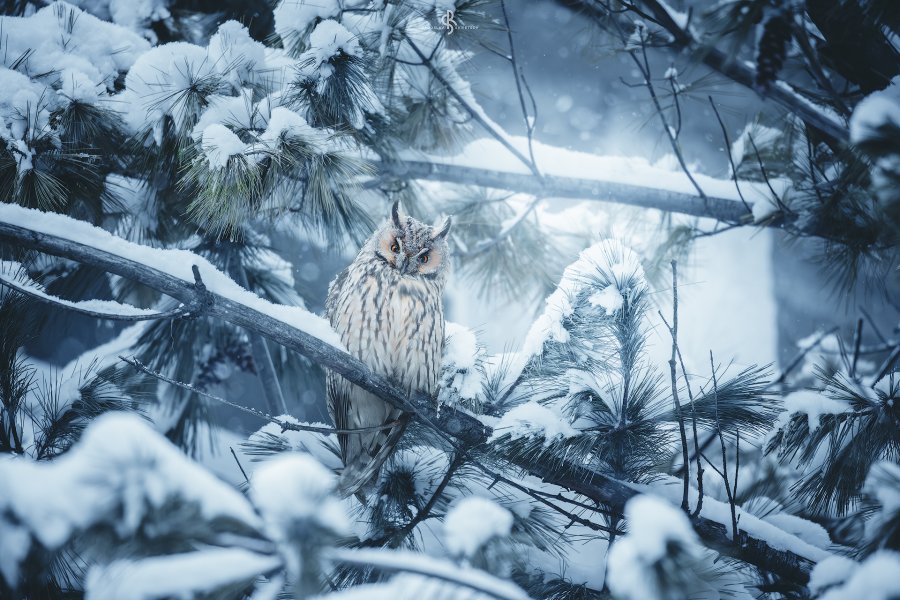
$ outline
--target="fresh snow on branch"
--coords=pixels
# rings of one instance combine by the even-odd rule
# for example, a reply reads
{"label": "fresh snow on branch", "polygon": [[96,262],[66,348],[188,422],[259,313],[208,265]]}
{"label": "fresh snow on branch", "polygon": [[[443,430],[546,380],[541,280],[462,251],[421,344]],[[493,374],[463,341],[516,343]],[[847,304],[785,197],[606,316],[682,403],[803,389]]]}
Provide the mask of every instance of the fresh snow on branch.
{"label": "fresh snow on branch", "polygon": [[460,500],[446,515],[444,523],[444,532],[447,548],[451,555],[470,557],[493,538],[510,535],[513,523],[513,514],[495,502],[486,498],[474,496]]}
{"label": "fresh snow on branch", "polygon": [[528,596],[517,585],[494,577],[482,571],[467,567],[462,567],[450,562],[411,551],[391,551],[379,549],[364,549],[362,550],[333,550],[329,556],[334,562],[363,566],[372,566],[379,570],[394,572],[403,572],[414,573],[446,581],[504,600],[527,600]]}
{"label": "fresh snow on branch", "polygon": [[26,295],[82,313],[99,318],[104,318],[124,320],[144,320],[159,317],[167,314],[151,309],[145,309],[114,301],[102,300],[96,300],[70,301],[47,293],[41,285],[29,279],[21,281],[24,277],[14,277],[18,273],[24,273],[21,264],[13,261],[0,261],[0,285],[8,287]]}
{"label": "fresh snow on branch", "polygon": [[553,442],[577,436],[579,432],[571,426],[567,420],[553,408],[532,401],[517,406],[506,412],[494,426],[492,434],[488,441],[491,442],[507,438],[512,440],[529,437],[535,437],[544,438],[544,445],[549,445]]}
{"label": "fresh snow on branch", "polygon": [[222,588],[237,584],[247,585],[262,575],[279,569],[283,563],[277,556],[265,555],[240,548],[211,548],[191,552],[131,560],[118,560],[106,565],[91,566],[87,574],[85,586],[85,596],[91,600],[150,600],[173,597],[195,597],[202,594],[210,594]]}
{"label": "fresh snow on branch", "polygon": [[204,468],[194,463],[138,416],[126,413],[108,413],[97,418],[86,429],[80,441],[73,449],[51,462],[33,462],[24,458],[6,458],[0,462],[0,481],[17,483],[0,487],[0,566],[7,581],[17,581],[20,563],[29,552],[32,537],[44,548],[55,551],[74,535],[96,525],[107,524],[120,537],[127,538],[135,534],[148,516],[176,502],[194,505],[204,519],[229,518],[255,529],[263,525],[247,499],[229,485],[217,479]]}
{"label": "fresh snow on branch", "polygon": [[149,268],[163,272],[192,285],[194,281],[192,266],[196,265],[208,290],[270,316],[309,334],[338,349],[343,349],[340,339],[324,318],[315,315],[301,307],[274,304],[244,289],[204,258],[187,250],[155,248],[133,243],[113,235],[84,221],[77,220],[60,214],[25,208],[12,204],[0,204],[0,223],[7,223],[88,246],[107,253],[133,261]]}

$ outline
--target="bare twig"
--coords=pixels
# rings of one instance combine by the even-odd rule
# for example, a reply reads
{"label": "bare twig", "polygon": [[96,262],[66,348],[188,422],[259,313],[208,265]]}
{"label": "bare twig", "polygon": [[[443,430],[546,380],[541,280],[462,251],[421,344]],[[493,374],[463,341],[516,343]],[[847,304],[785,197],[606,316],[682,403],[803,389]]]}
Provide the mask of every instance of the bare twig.
{"label": "bare twig", "polygon": [[712,96],[708,96],[709,102],[715,114],[721,129],[725,143],[725,152],[728,158],[732,173],[732,177],[734,182],[737,193],[748,212],[752,215],[752,209],[744,197],[739,184],[737,170],[731,151],[731,146],[726,127],[712,98]]}
{"label": "bare twig", "polygon": [[472,107],[447,80],[431,60],[424,54],[410,37],[404,34],[404,38],[425,66],[430,70],[432,74],[444,87],[448,92],[470,115],[480,125],[529,169],[539,179],[541,175],[536,165],[513,146],[502,132],[496,130],[484,117],[479,110]]}
{"label": "bare twig", "polygon": [[670,125],[669,125],[659,101],[653,84],[651,80],[651,70],[646,50],[646,46],[643,34],[641,37],[641,45],[642,61],[640,61],[633,51],[629,51],[628,53],[644,78],[644,83],[647,88],[656,111],[661,121],[665,134],[682,169],[701,198],[706,199],[706,195],[695,179],[687,165],[685,160],[679,143]]}
{"label": "bare twig", "polygon": [[854,336],[854,349],[849,373],[850,379],[855,379],[857,364],[860,354],[862,334],[864,320],[860,318],[857,323]]}
{"label": "bare twig", "polygon": [[727,469],[727,462],[726,447],[719,417],[718,389],[716,368],[714,362],[712,350],[710,353],[710,363],[712,372],[714,395],[716,428],[721,447],[722,463],[722,475],[731,511],[732,525],[732,538],[736,543],[739,540],[735,500],[729,481]]}
{"label": "bare twig", "polygon": [[[522,86],[524,79],[524,75],[521,71],[517,61],[512,32],[505,3],[505,0],[500,0],[500,5],[506,29],[510,51],[509,59],[513,70],[520,106],[525,124],[530,159],[535,171],[538,170],[533,148],[533,135],[536,119],[536,113],[534,120],[529,119],[528,111],[526,107]],[[533,96],[531,96],[532,105],[536,106]]]}
{"label": "bare twig", "polygon": [[149,368],[134,357],[129,358],[119,355],[120,360],[157,379],[185,390],[216,401],[241,411],[278,425],[284,431],[306,431],[328,435],[335,434],[354,434],[392,429],[397,423],[393,421],[379,426],[348,429],[339,429],[301,424],[295,423],[274,417],[267,413],[232,402],[204,391],[194,386],[175,380]]}
{"label": "bare twig", "polygon": [[682,510],[689,513],[689,490],[690,468],[688,445],[685,427],[678,393],[676,357],[678,350],[678,304],[677,281],[677,262],[672,259],[673,303],[673,319],[671,327],[666,321],[660,310],[659,314],[670,333],[672,340],[671,356],[669,360],[672,396],[674,401],[681,440],[684,470],[683,477],[683,485]]}
{"label": "bare twig", "polygon": [[[653,21],[665,29],[672,37],[672,45],[677,49],[684,49],[693,54],[707,66],[735,82],[749,89],[753,89],[757,71],[749,65],[715,48],[697,41],[691,32],[678,25],[666,8],[657,0],[640,0],[640,4],[645,6],[647,10],[642,10],[633,4],[625,3],[626,7],[645,19]],[[765,99],[776,102],[839,144],[849,143],[849,131],[846,125],[798,93],[783,81],[777,81],[772,86]],[[614,20],[618,26],[618,16],[607,7],[594,0],[559,0],[564,6],[584,8],[601,27],[608,27],[607,20]]]}
{"label": "bare twig", "polygon": [[770,386],[774,386],[785,382],[788,375],[800,364],[807,354],[818,346],[824,339],[838,330],[837,325],[820,334],[813,342],[799,352],[782,372],[777,379],[773,380]]}
{"label": "bare twig", "polygon": [[233,448],[234,447],[229,447],[229,449],[234,458],[235,461],[245,480],[245,482],[249,485],[250,482],[247,474],[240,462],[239,458]]}

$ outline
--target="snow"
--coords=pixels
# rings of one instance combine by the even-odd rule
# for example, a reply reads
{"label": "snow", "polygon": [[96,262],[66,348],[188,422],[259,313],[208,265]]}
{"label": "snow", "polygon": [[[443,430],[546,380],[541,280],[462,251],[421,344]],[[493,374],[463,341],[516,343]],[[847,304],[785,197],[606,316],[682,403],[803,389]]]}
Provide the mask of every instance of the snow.
{"label": "snow", "polygon": [[262,102],[254,104],[252,100],[253,92],[250,88],[241,89],[236,96],[212,95],[208,98],[208,106],[201,114],[191,133],[192,138],[197,141],[201,140],[205,129],[214,124],[223,124],[235,129],[257,129],[262,127],[260,106]]}
{"label": "snow", "polygon": [[445,538],[448,551],[453,555],[470,558],[482,547],[493,538],[509,536],[513,523],[513,515],[506,509],[489,499],[476,496],[465,498],[450,509],[445,518],[444,523]]}
{"label": "snow", "polygon": [[482,395],[482,383],[481,372],[479,364],[485,357],[485,351],[479,344],[475,333],[466,327],[453,322],[447,321],[445,325],[445,337],[443,349],[441,387],[441,403],[452,403],[456,400],[470,403],[477,402]]}
{"label": "snow", "polygon": [[[57,88],[66,77],[75,77],[80,80],[103,85],[110,91],[119,72],[127,71],[141,54],[150,49],[150,44],[137,34],[125,28],[101,20],[66,2],[55,2],[26,17],[0,16],[0,29],[3,33],[3,52],[11,61],[29,52],[22,66],[28,73],[50,73],[48,83]],[[15,91],[15,87],[0,86],[4,93]]]}
{"label": "snow", "polygon": [[337,482],[335,475],[310,455],[302,453],[287,453],[268,461],[255,472],[251,481],[250,497],[262,514],[269,534],[276,540],[283,540],[296,523],[305,521],[312,522],[340,534],[349,533],[349,521],[338,500],[332,494]]}
{"label": "snow", "polygon": [[[545,144],[534,139],[533,146],[536,161],[544,175],[577,178],[598,182],[598,187],[591,192],[596,200],[615,198],[615,193],[603,191],[602,184],[624,184],[650,189],[659,189],[696,196],[696,190],[683,172],[675,165],[671,168],[665,168],[642,157],[606,156],[577,151]],[[427,160],[441,164],[447,164],[527,175],[531,172],[494,138],[479,138],[468,143],[456,156],[426,155]],[[694,172],[693,177],[708,196],[737,201],[741,201],[732,180],[716,178]],[[771,193],[765,183],[741,180],[741,190],[748,202],[770,197]],[[505,136],[507,140],[522,153],[528,155],[528,139],[523,136]],[[779,178],[770,178],[770,183],[780,197],[790,185],[790,181]],[[401,153],[402,158],[412,160],[422,160],[421,153],[406,151]]]}
{"label": "snow", "polygon": [[647,495],[640,495],[629,500],[625,507],[625,516],[628,528],[627,534],[612,545],[608,555],[607,580],[610,589],[617,598],[640,600],[660,597],[653,572],[654,566],[676,548],[679,553],[685,552],[698,557],[701,549],[697,536],[684,513],[663,500]]}
{"label": "snow", "polygon": [[128,126],[135,133],[143,131],[148,126],[153,130],[156,143],[161,143],[163,117],[171,115],[179,129],[184,129],[192,116],[190,103],[186,102],[186,91],[192,88],[198,80],[214,78],[218,74],[206,48],[184,42],[171,42],[153,48],[141,55],[128,72],[125,81],[126,89],[117,97],[120,102],[116,104]]}
{"label": "snow", "polygon": [[203,130],[201,146],[211,169],[222,169],[226,167],[230,158],[243,153],[247,147],[236,134],[223,125],[215,123],[208,126]]}
{"label": "snow", "polygon": [[153,248],[133,243],[113,235],[86,222],[70,218],[63,215],[25,208],[11,204],[1,204],[0,209],[0,221],[88,246],[165,273],[193,285],[194,279],[191,266],[196,265],[208,290],[260,313],[267,315],[339,349],[344,350],[342,343],[327,321],[300,307],[273,304],[244,289],[210,263],[207,259],[186,250]]}
{"label": "snow", "polygon": [[[752,162],[757,163],[757,158],[752,146],[755,145],[759,150],[776,142],[783,134],[781,130],[763,125],[756,122],[752,122],[747,124],[737,138],[731,145],[730,151],[731,159],[736,167],[742,163],[745,158],[749,158]],[[742,187],[745,182],[741,181]]]}
{"label": "snow", "polygon": [[818,563],[813,569],[810,576],[809,587],[810,591],[815,595],[819,595],[827,589],[838,584],[845,582],[853,573],[859,565],[854,561],[848,558],[841,556],[832,556]]}
{"label": "snow", "polygon": [[764,516],[763,520],[774,525],[785,532],[796,536],[805,542],[823,549],[827,549],[832,543],[830,538],[826,529],[817,523],[786,513],[780,513]]}
{"label": "snow", "polygon": [[266,49],[264,45],[252,39],[248,29],[237,21],[231,20],[220,25],[216,33],[210,39],[208,46],[208,51],[217,69],[229,82],[236,89],[240,89],[243,82],[253,79],[252,75],[254,70],[266,67]]}
{"label": "snow", "polygon": [[533,436],[543,437],[545,446],[561,439],[566,439],[576,436],[580,433],[570,425],[560,413],[535,401],[531,401],[515,407],[504,414],[494,428],[488,442],[493,442],[507,435],[513,440]]}
{"label": "snow", "polygon": [[[24,458],[0,460],[0,481],[15,481],[17,485],[0,488],[0,516],[5,530],[15,521],[25,527],[44,548],[57,549],[78,532],[98,523],[109,523],[121,538],[132,537],[148,516],[178,500],[196,505],[205,520],[223,517],[234,519],[251,527],[262,526],[251,505],[241,494],[192,461],[139,417],[133,414],[112,412],[97,417],[85,430],[79,442],[68,452],[51,462],[33,462]],[[21,555],[20,536],[0,536],[0,556]],[[10,565],[4,561],[4,569],[10,569]]]}
{"label": "snow", "polygon": [[897,576],[900,571],[900,553],[889,550],[881,550],[868,557],[843,585],[831,589],[822,596],[820,600],[844,600],[850,598],[856,598],[870,600],[893,600],[900,596],[900,577]]}
{"label": "snow", "polygon": [[167,597],[193,597],[212,592],[229,585],[246,583],[265,573],[278,569],[282,563],[277,556],[263,555],[240,548],[211,548],[198,551],[132,560],[119,560],[106,565],[91,567],[87,573],[85,594],[87,600],[148,600]]}
{"label": "snow", "polygon": [[[539,354],[547,340],[565,344],[569,338],[568,332],[563,325],[563,319],[571,315],[573,310],[571,299],[592,281],[596,281],[598,272],[603,274],[609,280],[610,285],[615,284],[614,290],[621,295],[629,284],[640,287],[645,286],[645,278],[643,268],[637,255],[617,240],[603,240],[580,252],[579,259],[567,267],[556,289],[546,300],[545,310],[535,321],[528,333],[522,347],[523,354],[528,357]],[[600,292],[607,294],[597,298],[598,302],[594,305],[606,302],[605,309],[614,307],[615,299],[611,292]],[[612,259],[619,259],[612,264]]]}
{"label": "snow", "polygon": [[314,57],[314,64],[318,66],[341,53],[352,56],[359,56],[363,53],[361,47],[355,36],[346,28],[338,22],[332,19],[328,19],[319,23],[309,37],[310,50],[304,56]]}
{"label": "snow", "polygon": [[[737,507],[737,515],[739,519],[739,529],[754,537],[765,541],[767,545],[776,550],[791,552],[816,563],[831,556],[829,552],[807,542],[792,534],[745,511],[741,507]],[[673,477],[661,477],[658,482],[648,486],[632,484],[636,489],[665,498],[673,504],[681,501],[682,481]],[[719,501],[705,495],[700,516],[725,526],[727,531],[731,530],[731,511],[729,503]],[[697,488],[691,487],[692,500],[691,505],[696,505]]]}
{"label": "snow", "polygon": [[340,14],[340,3],[336,0],[282,0],[274,10],[275,31],[283,40],[287,41],[303,32],[317,19],[326,19]]}
{"label": "snow", "polygon": [[872,93],[857,104],[850,119],[850,137],[852,142],[857,144],[883,137],[887,134],[886,127],[900,128],[900,76],[896,76],[892,80],[890,85],[885,89]]}
{"label": "snow", "polygon": [[138,308],[128,304],[105,300],[95,300],[73,301],[67,300],[46,293],[42,286],[31,280],[23,282],[18,281],[16,277],[7,275],[24,272],[23,266],[18,262],[0,260],[0,285],[4,281],[9,281],[26,290],[32,294],[55,304],[77,310],[83,310],[97,312],[120,317],[147,316],[159,314],[157,310],[151,309]]}
{"label": "snow", "polygon": [[866,479],[864,490],[881,504],[883,513],[888,515],[900,510],[900,466],[892,462],[886,461],[879,461],[872,465]]}
{"label": "snow", "polygon": [[259,142],[274,143],[283,138],[298,137],[321,151],[325,152],[327,139],[325,132],[312,127],[303,117],[295,112],[284,107],[274,107],[271,111],[265,131],[259,137]]}
{"label": "snow", "polygon": [[[467,567],[460,566],[419,553],[410,551],[375,549],[359,549],[355,550],[339,550],[331,552],[331,557],[339,562],[360,565],[372,565],[381,570],[414,573],[441,579],[491,595],[504,600],[527,600],[528,596],[515,584],[492,576],[482,571]],[[372,598],[377,596],[368,595],[374,590],[369,589],[367,594],[342,596],[344,600],[348,598]],[[407,597],[405,593],[391,598]]]}
{"label": "snow", "polygon": [[610,285],[597,292],[593,293],[588,299],[591,306],[602,306],[607,315],[612,315],[619,311],[624,303],[624,298],[621,293],[615,285]]}
{"label": "snow", "polygon": [[775,201],[770,198],[761,198],[754,201],[751,207],[754,223],[761,223],[772,216],[779,212],[781,209]]}
{"label": "snow", "polygon": [[825,415],[838,414],[845,412],[850,408],[847,403],[824,396],[821,392],[809,390],[801,390],[791,393],[784,397],[784,407],[787,415],[802,413],[807,415],[808,426],[810,433],[819,427],[820,418]]}

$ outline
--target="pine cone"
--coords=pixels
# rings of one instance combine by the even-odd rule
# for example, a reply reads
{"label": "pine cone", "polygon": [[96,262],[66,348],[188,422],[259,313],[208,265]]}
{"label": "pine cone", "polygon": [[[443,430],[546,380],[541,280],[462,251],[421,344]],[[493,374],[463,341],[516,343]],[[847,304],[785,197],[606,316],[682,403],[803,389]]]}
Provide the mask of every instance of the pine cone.
{"label": "pine cone", "polygon": [[788,44],[792,36],[791,24],[792,16],[791,11],[781,11],[768,19],[763,26],[763,33],[759,41],[756,63],[756,74],[755,87],[758,93],[765,95],[770,89],[785,61]]}

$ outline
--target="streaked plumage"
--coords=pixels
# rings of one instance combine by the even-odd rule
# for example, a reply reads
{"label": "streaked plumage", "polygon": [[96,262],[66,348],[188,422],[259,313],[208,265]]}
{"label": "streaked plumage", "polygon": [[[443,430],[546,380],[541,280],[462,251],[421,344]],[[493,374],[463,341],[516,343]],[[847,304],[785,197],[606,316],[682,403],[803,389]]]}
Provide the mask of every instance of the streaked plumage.
{"label": "streaked plumage", "polygon": [[[391,218],[383,223],[364,244],[354,261],[330,283],[325,314],[349,351],[376,373],[390,379],[408,393],[419,391],[430,395],[435,393],[439,376],[444,330],[442,299],[449,259],[449,250],[446,240],[450,219],[435,228],[409,217],[401,217],[395,203]],[[357,493],[372,482],[402,433],[405,424],[398,424],[391,428],[379,431],[338,435],[345,471],[342,477],[342,488],[345,493]],[[327,377],[327,396],[329,411],[338,429],[375,427],[396,421],[401,411],[329,371]]]}

